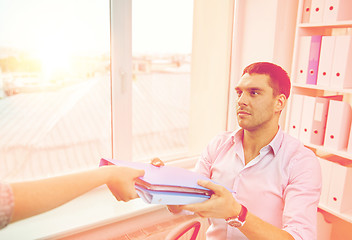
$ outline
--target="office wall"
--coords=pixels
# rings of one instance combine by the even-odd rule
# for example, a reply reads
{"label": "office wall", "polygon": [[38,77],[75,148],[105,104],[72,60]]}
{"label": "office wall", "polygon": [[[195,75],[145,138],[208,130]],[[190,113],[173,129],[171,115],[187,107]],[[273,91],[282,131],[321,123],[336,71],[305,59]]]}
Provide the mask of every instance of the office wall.
{"label": "office wall", "polygon": [[[264,1],[256,0],[236,0],[235,5],[234,38],[233,43],[231,63],[231,80],[229,110],[228,129],[237,129],[236,117],[234,111],[235,107],[234,102],[234,87],[239,79],[242,71],[244,67],[253,62],[260,61],[270,61],[280,65],[290,74],[292,60],[296,20],[298,4],[298,0],[287,1],[283,0],[268,0]],[[280,118],[285,120],[285,111]],[[280,125],[284,125],[283,120]]]}
{"label": "office wall", "polygon": [[227,111],[231,50],[233,23],[233,18],[234,0],[194,0],[194,16],[193,31],[191,85],[190,137],[190,151],[198,155],[210,140],[213,137],[220,132],[226,130]]}

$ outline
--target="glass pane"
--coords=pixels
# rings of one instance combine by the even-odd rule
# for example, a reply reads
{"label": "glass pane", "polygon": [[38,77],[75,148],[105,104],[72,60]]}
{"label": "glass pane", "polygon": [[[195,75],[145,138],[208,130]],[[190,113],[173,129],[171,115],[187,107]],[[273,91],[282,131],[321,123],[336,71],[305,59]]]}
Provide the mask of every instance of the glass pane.
{"label": "glass pane", "polygon": [[191,47],[192,41],[193,1],[187,0],[133,0],[132,11],[132,35],[133,73],[133,91],[132,95],[133,107],[133,160],[141,160],[153,157],[169,157],[187,153],[188,146],[188,129],[190,82]]}
{"label": "glass pane", "polygon": [[110,97],[109,1],[95,0],[59,0],[55,1],[37,0],[1,0],[0,5],[0,148],[0,180],[22,180],[50,176],[98,166],[100,157],[111,157]]}

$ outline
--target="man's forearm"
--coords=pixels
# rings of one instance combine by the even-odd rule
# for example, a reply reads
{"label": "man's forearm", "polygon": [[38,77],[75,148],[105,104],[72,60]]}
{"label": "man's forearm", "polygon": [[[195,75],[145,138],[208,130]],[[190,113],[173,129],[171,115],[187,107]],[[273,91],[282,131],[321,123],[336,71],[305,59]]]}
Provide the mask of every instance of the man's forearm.
{"label": "man's forearm", "polygon": [[245,224],[241,227],[239,229],[248,239],[253,240],[294,240],[294,238],[287,232],[268,223],[264,221],[258,217],[248,212]]}

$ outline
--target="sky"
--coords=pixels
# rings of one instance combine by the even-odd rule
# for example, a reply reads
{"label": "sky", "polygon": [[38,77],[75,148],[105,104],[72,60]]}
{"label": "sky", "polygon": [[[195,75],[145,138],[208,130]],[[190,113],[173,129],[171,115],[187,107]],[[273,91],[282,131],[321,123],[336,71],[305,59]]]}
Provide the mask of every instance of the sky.
{"label": "sky", "polygon": [[73,52],[85,50],[98,51],[108,50],[109,38],[109,26],[108,3],[100,4],[106,1],[92,0],[85,1],[83,0],[76,0],[72,1],[66,0],[60,0],[56,1],[50,0],[0,0],[0,45],[5,46],[19,47],[30,51],[43,52],[51,50],[52,51]]}
{"label": "sky", "polygon": [[[109,0],[0,0],[0,46],[20,48],[41,56],[46,55],[65,56],[75,53],[100,53],[109,51]],[[133,53],[191,53],[193,0],[132,0],[132,38]]]}
{"label": "sky", "polygon": [[191,51],[192,29],[193,19],[193,0],[132,0],[132,25],[133,51],[138,52],[148,51],[151,52],[175,52],[190,53]]}

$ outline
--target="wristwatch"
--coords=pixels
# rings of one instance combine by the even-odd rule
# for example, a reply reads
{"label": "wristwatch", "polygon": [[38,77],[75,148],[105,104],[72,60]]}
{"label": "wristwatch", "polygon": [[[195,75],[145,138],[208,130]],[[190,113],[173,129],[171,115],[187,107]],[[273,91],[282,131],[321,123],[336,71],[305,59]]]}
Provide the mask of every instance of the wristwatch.
{"label": "wristwatch", "polygon": [[230,217],[224,220],[228,223],[226,224],[228,224],[233,227],[242,227],[244,225],[246,218],[248,210],[247,209],[245,206],[241,205],[241,210],[238,216],[232,217]]}

